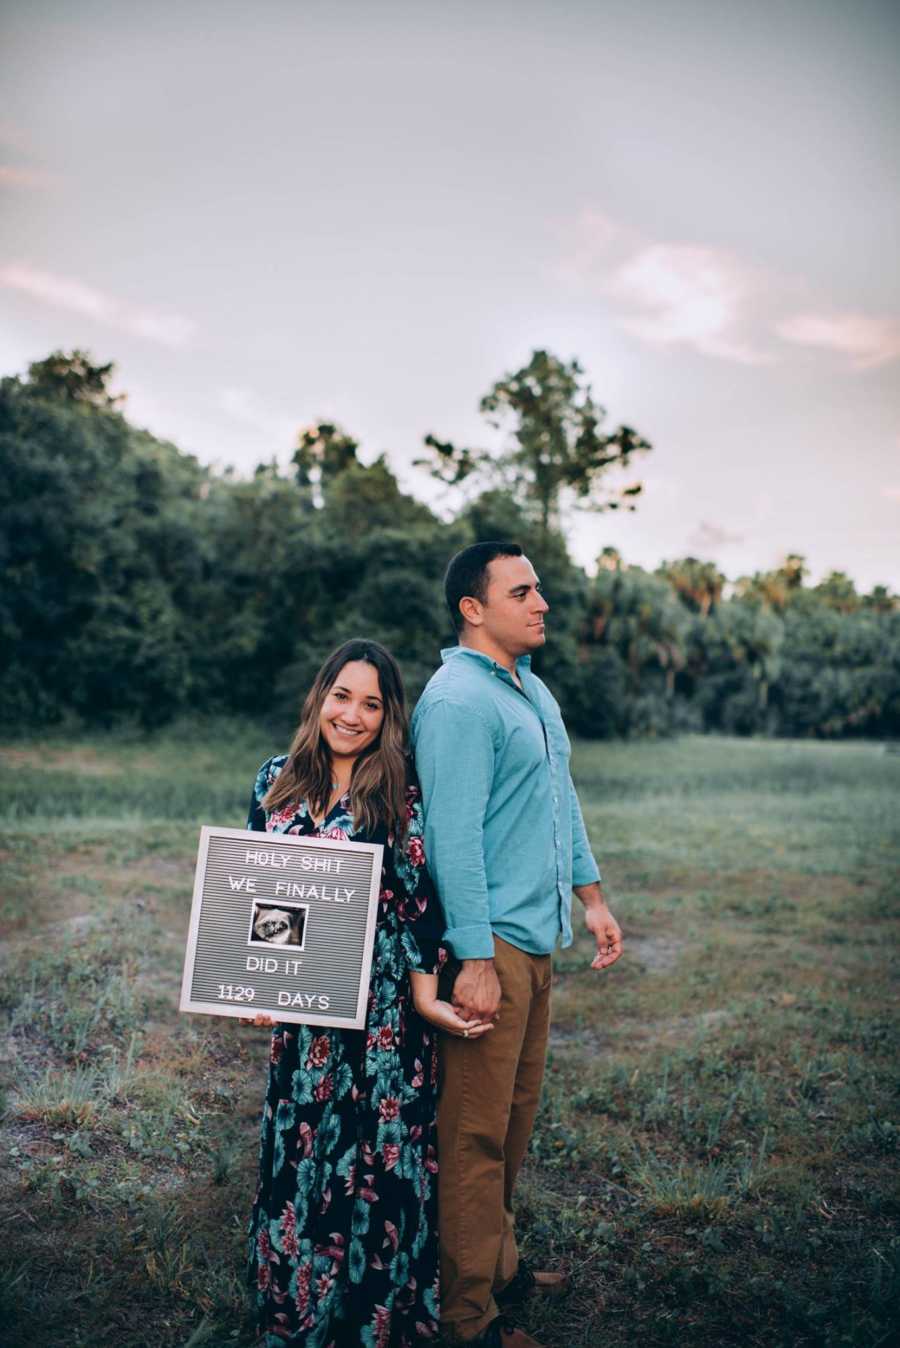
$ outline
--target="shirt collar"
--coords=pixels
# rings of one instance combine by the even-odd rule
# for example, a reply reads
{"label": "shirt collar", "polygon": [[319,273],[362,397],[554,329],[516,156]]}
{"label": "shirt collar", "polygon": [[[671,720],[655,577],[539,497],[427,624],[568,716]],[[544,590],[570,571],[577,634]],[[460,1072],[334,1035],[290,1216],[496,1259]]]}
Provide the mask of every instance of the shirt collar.
{"label": "shirt collar", "polygon": [[[481,663],[487,668],[511,677],[509,670],[482,652],[460,645],[442,649],[441,654],[442,662],[446,663],[453,658],[462,657],[470,657]],[[516,658],[516,671],[524,670],[529,671],[531,666],[531,656],[527,654]]]}

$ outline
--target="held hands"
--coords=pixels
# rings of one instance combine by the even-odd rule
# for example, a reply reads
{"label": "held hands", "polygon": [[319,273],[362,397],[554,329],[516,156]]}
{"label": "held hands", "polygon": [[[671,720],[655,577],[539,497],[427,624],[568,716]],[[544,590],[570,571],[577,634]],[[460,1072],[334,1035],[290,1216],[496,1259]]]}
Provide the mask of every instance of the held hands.
{"label": "held hands", "polygon": [[452,1005],[459,1016],[468,1023],[490,1021],[498,1017],[501,1001],[501,989],[492,958],[463,960],[452,990]]}
{"label": "held hands", "polygon": [[[457,997],[458,977],[453,990],[453,1004],[439,999],[437,995],[438,980],[436,975],[412,970],[410,977],[414,1003],[419,1014],[433,1025],[447,1033],[461,1038],[479,1038],[493,1027],[491,1016],[479,1014],[466,1014],[466,1010],[460,1004]],[[485,960],[476,963],[491,963]]]}
{"label": "held hands", "polygon": [[422,1017],[444,1032],[459,1037],[471,1039],[478,1038],[493,1028],[493,1022],[476,1020],[468,1021],[462,1018],[450,1003],[437,999],[427,1002],[416,1001],[416,1008]]}
{"label": "held hands", "polygon": [[[441,1030],[464,1038],[477,1038],[493,1027],[492,1023],[475,1021],[467,1022],[460,1017],[449,1003],[428,995],[416,998],[416,1008],[421,1016]],[[258,1013],[252,1018],[239,1018],[239,1024],[261,1028],[272,1028],[276,1023],[272,1017],[264,1013]]]}

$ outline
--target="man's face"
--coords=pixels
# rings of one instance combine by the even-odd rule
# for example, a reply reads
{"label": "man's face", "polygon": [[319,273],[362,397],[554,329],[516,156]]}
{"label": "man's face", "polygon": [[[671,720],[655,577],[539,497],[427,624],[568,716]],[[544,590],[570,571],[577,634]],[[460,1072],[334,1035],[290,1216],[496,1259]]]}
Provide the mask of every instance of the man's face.
{"label": "man's face", "polygon": [[540,582],[531,564],[525,556],[496,558],[489,563],[486,600],[480,607],[482,633],[511,656],[518,657],[537,649],[545,643],[544,616],[550,607],[540,591]]}

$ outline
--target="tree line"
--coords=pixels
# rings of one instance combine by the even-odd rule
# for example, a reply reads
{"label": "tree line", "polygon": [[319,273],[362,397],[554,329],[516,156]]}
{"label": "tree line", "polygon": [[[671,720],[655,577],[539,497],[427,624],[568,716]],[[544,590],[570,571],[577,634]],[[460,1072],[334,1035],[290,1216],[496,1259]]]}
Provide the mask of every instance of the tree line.
{"label": "tree line", "polygon": [[896,735],[900,732],[900,600],[882,585],[863,595],[842,572],[811,586],[802,557],[791,556],[777,569],[728,582],[713,563],[687,557],[645,571],[606,548],[592,578],[571,562],[559,522],[568,507],[634,509],[640,482],[610,489],[611,469],[627,469],[652,447],[633,427],[609,429],[578,364],[536,351],[526,367],[497,381],[480,406],[501,441],[488,451],[425,436],[422,461],[439,479],[467,490],[466,502],[448,522],[401,488],[385,456],[363,465],[353,437],[325,421],[300,432],[289,470],[261,463],[249,480],[201,466],[194,457],[132,425],[110,387],[113,369],[77,351],[54,354],[0,383],[0,561],[0,717],[7,727],[28,729],[73,720],[92,726],[131,720],[151,728],[186,713],[239,713],[290,724],[314,671],[327,651],[352,634],[376,636],[398,655],[413,699],[433,670],[439,649],[455,640],[440,588],[444,565],[453,551],[483,538],[520,540],[540,573],[553,610],[552,640],[534,663],[560,700],[570,727],[583,736],[663,735],[684,730],[801,736]]}

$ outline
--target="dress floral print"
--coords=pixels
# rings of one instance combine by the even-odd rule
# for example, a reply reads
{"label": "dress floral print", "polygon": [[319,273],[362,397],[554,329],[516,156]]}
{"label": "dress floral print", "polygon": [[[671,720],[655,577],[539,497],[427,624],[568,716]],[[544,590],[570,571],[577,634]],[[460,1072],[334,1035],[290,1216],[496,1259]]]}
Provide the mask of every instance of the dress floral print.
{"label": "dress floral print", "polygon": [[402,843],[382,829],[373,834],[354,833],[348,795],[341,799],[317,828],[304,802],[267,813],[260,803],[287,759],[279,755],[264,764],[256,778],[248,822],[250,829],[381,843],[385,847],[365,1031],[282,1023],[273,1029],[270,1068],[261,1129],[259,1185],[250,1225],[250,1279],[256,1298],[265,1348],[402,1348],[438,1337],[438,1253],[436,1219],[436,1033],[412,1008],[409,970],[435,972],[442,960],[443,917],[424,863],[422,807],[417,786],[407,788],[408,833]]}

